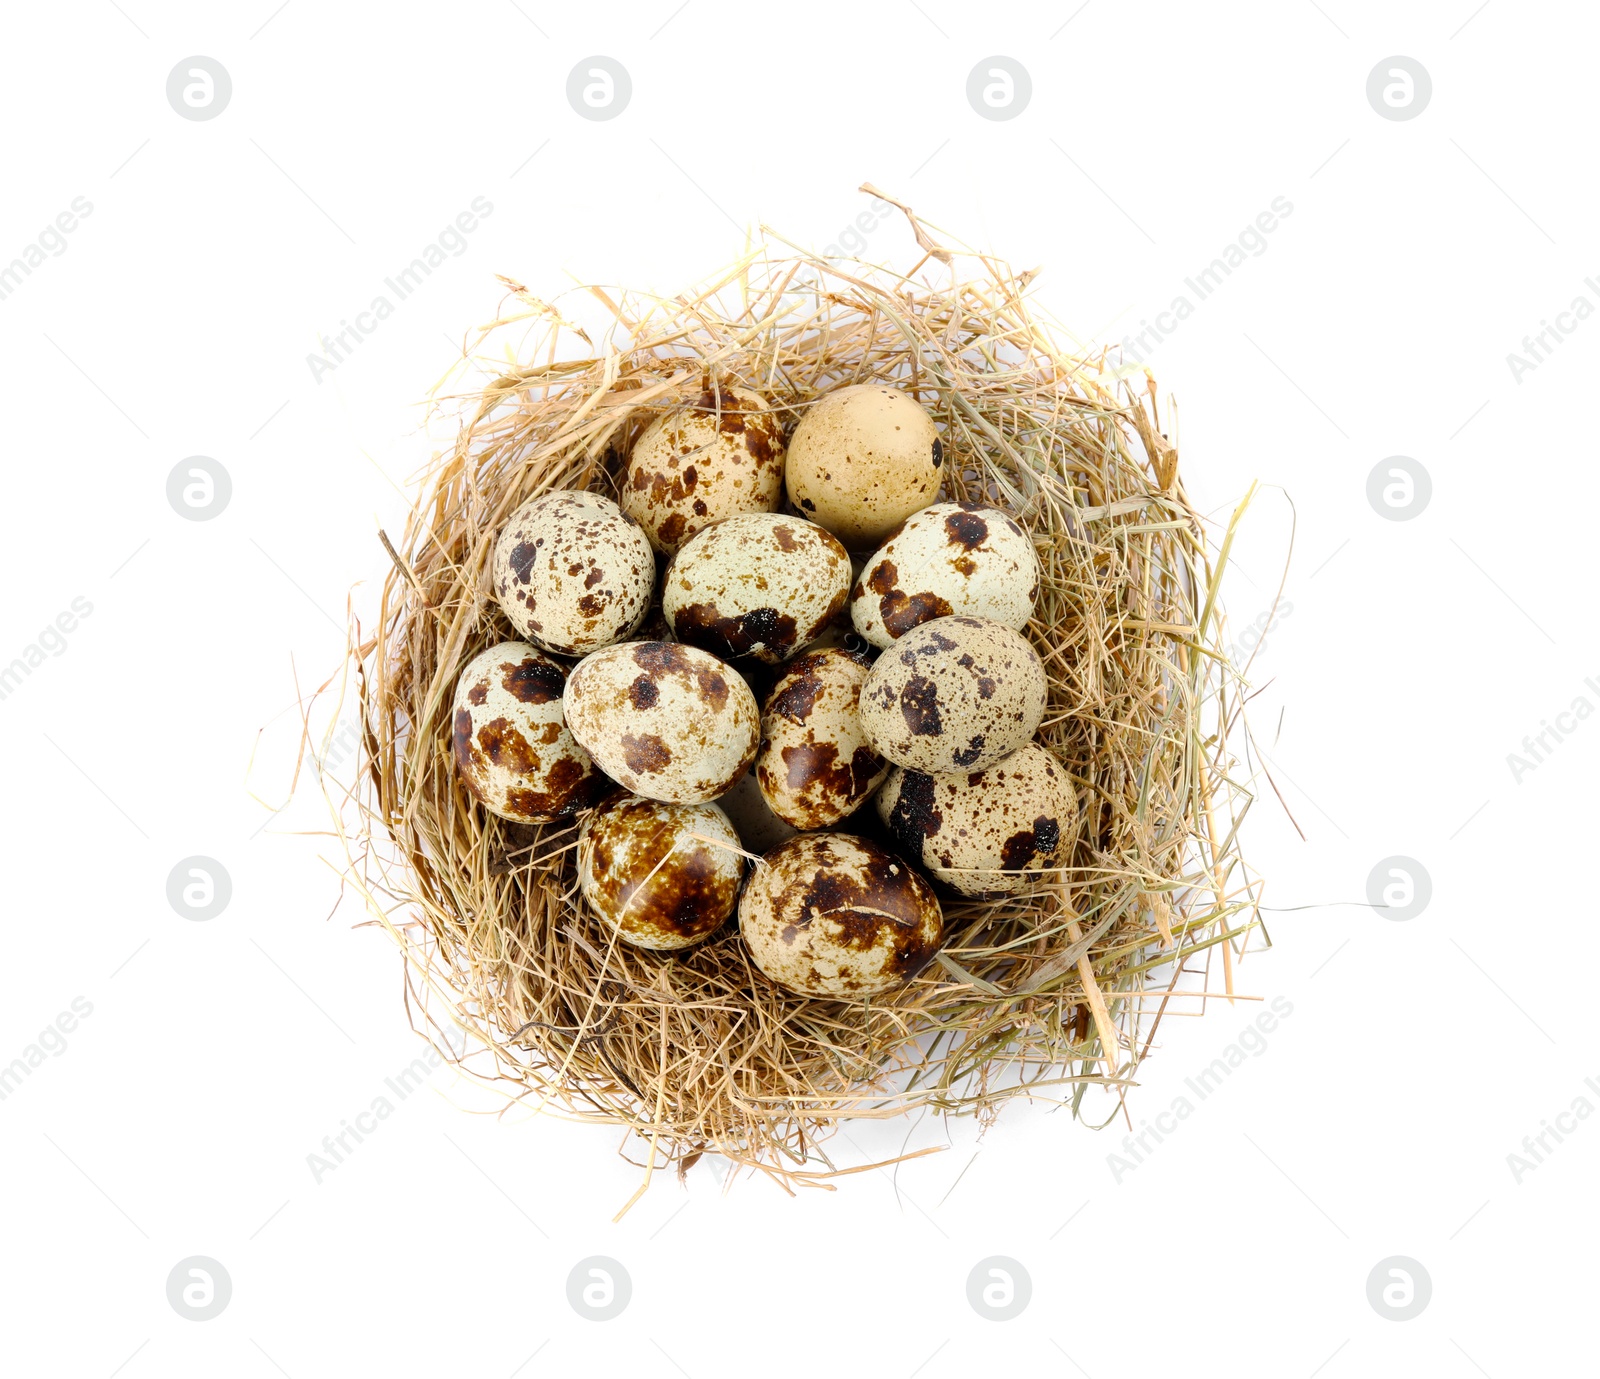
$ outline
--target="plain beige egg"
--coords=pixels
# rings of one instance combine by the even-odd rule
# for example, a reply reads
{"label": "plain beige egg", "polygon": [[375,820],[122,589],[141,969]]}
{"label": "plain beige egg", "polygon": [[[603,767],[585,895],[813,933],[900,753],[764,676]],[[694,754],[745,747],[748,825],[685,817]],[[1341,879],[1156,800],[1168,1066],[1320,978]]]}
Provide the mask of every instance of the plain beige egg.
{"label": "plain beige egg", "polygon": [[791,662],[763,705],[762,740],[754,768],[762,795],[775,815],[799,830],[821,830],[835,825],[862,805],[884,781],[890,768],[868,742],[860,720],[859,699],[870,665],[865,655],[836,648],[805,653]]}
{"label": "plain beige egg", "polygon": [[1000,623],[968,617],[944,617],[925,623],[904,635],[875,661],[861,694],[860,715],[867,738],[880,755],[896,765],[931,773],[982,770],[1030,742],[1044,718],[1048,693],[1047,673],[1036,650],[1020,633]]}
{"label": "plain beige egg", "polygon": [[786,466],[786,487],[792,506],[833,533],[851,550],[870,550],[883,541],[901,522],[936,499],[942,480],[943,448],[932,418],[910,395],[892,386],[874,383],[846,387],[824,395],[809,406],[790,440]]}
{"label": "plain beige egg", "polygon": [[970,503],[937,503],[916,513],[867,561],[852,592],[851,617],[856,630],[871,644],[885,649],[911,629],[933,619],[954,614],[985,618],[1021,631],[1033,615],[1041,580],[1041,566],[1032,539],[1012,517],[994,508]]}
{"label": "plain beige egg", "polygon": [[735,671],[702,649],[666,642],[629,642],[591,654],[569,673],[563,699],[566,725],[602,771],[631,791],[651,799],[679,803],[706,803],[727,792],[753,759],[759,743],[759,710],[750,688]]}
{"label": "plain beige egg", "polygon": [[1058,759],[1042,745],[1031,743],[983,771],[935,775],[895,768],[878,797],[875,808],[900,845],[938,878],[968,896],[990,898],[1015,892],[1066,862],[1079,829],[1079,811],[1071,781]]}
{"label": "plain beige egg", "polygon": [[780,514],[745,514],[726,519],[691,538],[674,557],[662,581],[662,610],[677,639],[729,659],[748,656],[770,664],[779,663],[817,638],[842,611],[848,598],[852,567],[847,553],[832,535],[815,523]]}
{"label": "plain beige egg", "polygon": [[906,864],[867,839],[840,833],[801,834],[771,850],[753,869],[738,907],[740,932],[755,964],[772,980],[797,994],[853,1000],[891,990],[921,970],[933,957],[942,939],[942,914],[931,885]]}
{"label": "plain beige egg", "polygon": [[578,858],[580,889],[591,907],[625,942],[652,950],[684,949],[715,933],[734,913],[745,866],[740,840],[725,814],[714,804],[687,805],[660,802],[618,792],[583,819],[579,834]]}
{"label": "plain beige egg", "polygon": [[497,601],[519,633],[530,642],[559,654],[581,655],[612,644],[629,635],[645,619],[654,589],[655,557],[644,530],[605,495],[578,490],[558,490],[533,499],[519,507],[498,538],[493,556],[493,585]]}
{"label": "plain beige egg", "polygon": [[621,508],[640,523],[655,548],[670,556],[693,534],[724,518],[743,513],[775,511],[781,501],[785,450],[780,419],[760,394],[735,386],[707,389],[693,405],[672,410],[651,423],[634,444],[620,487]]}
{"label": "plain beige egg", "polygon": [[548,822],[583,810],[612,788],[564,724],[562,702],[566,672],[558,662],[527,643],[512,641],[489,647],[467,663],[458,676],[452,707],[453,759],[457,775],[468,792],[494,814],[507,819],[529,823]]}

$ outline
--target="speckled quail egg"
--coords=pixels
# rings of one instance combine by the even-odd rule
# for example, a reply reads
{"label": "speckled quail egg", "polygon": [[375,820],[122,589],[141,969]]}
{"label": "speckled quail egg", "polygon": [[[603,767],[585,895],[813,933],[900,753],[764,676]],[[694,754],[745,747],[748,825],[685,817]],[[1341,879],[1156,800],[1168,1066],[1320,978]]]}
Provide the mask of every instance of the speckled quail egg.
{"label": "speckled quail egg", "polygon": [[695,404],[668,412],[647,426],[633,446],[620,489],[621,508],[640,523],[656,550],[672,555],[686,539],[708,525],[735,514],[776,510],[782,494],[784,451],[781,420],[760,395],[737,386],[707,387]]}
{"label": "speckled quail egg", "polygon": [[648,949],[665,950],[686,948],[716,932],[734,912],[745,867],[740,840],[723,811],[713,804],[688,805],[659,802],[618,792],[585,818],[579,832],[578,861],[580,887],[591,908],[626,942]]}
{"label": "speckled quail egg", "polygon": [[533,499],[519,507],[498,538],[493,557],[493,585],[497,600],[518,632],[530,641],[557,654],[582,655],[621,640],[642,622],[650,606],[655,574],[654,555],[643,528],[603,494],[561,489]]}
{"label": "speckled quail egg", "polygon": [[762,739],[755,766],[760,791],[775,815],[800,830],[828,829],[853,812],[881,785],[890,768],[867,741],[859,716],[859,697],[869,669],[866,655],[836,648],[806,653],[792,661],[763,706]]}
{"label": "speckled quail egg", "polygon": [[978,772],[932,775],[896,767],[877,798],[877,812],[901,846],[938,878],[968,896],[990,898],[1014,892],[1066,861],[1078,830],[1079,812],[1071,781],[1057,758],[1042,745],[1030,743],[987,769]]}
{"label": "speckled quail egg", "polygon": [[942,478],[943,450],[935,425],[928,413],[908,394],[895,387],[876,383],[846,387],[824,395],[809,406],[790,440],[786,466],[787,492],[794,507],[835,534],[851,550],[871,550],[907,518],[936,500]]}
{"label": "speckled quail egg", "polygon": [[667,642],[633,642],[603,649],[584,659],[569,675],[563,699],[566,725],[604,773],[634,792],[656,801],[703,804],[726,792],[754,758],[759,740],[759,710],[753,694],[739,674],[701,649]]}
{"label": "speckled quail egg", "polygon": [[728,658],[749,656],[772,665],[780,662],[815,639],[844,607],[850,586],[851,566],[847,553],[835,538],[815,523],[779,514],[745,514],[731,517],[695,535],[676,553],[663,579],[661,607],[677,639]]}
{"label": "speckled quail egg", "polygon": [[739,905],[739,930],[757,967],[779,985],[803,995],[855,999],[891,990],[921,969],[934,956],[942,937],[942,913],[932,888],[913,868],[867,839],[840,833],[801,834],[771,850],[753,869]]}
{"label": "speckled quail egg", "polygon": [[1042,570],[1032,540],[1013,518],[993,508],[967,503],[937,503],[911,516],[866,563],[852,593],[851,616],[856,630],[873,645],[886,648],[911,629],[935,618],[955,614],[987,618],[1020,631],[1032,616],[1039,589]]}
{"label": "speckled quail egg", "polygon": [[925,623],[904,635],[874,663],[861,694],[859,715],[868,739],[880,755],[896,765],[933,773],[982,770],[1030,741],[1045,716],[1048,687],[1046,673],[1038,653],[1022,635],[1000,623],[969,617],[944,617]]}
{"label": "speckled quail egg", "polygon": [[729,791],[717,798],[716,802],[732,823],[748,851],[762,853],[795,835],[795,828],[777,816],[762,796],[753,765],[739,779]]}
{"label": "speckled quail egg", "polygon": [[611,787],[563,723],[562,698],[566,672],[559,663],[525,642],[509,641],[488,648],[472,659],[459,674],[453,701],[453,757],[457,775],[468,792],[495,815],[525,823],[547,822],[589,807]]}

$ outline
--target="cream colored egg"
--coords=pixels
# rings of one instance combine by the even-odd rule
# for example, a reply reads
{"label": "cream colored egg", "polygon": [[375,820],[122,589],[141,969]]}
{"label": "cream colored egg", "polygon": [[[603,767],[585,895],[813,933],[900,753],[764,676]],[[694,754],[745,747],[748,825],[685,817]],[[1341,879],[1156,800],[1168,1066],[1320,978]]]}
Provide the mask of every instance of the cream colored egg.
{"label": "cream colored egg", "polygon": [[563,702],[567,726],[603,772],[632,791],[650,799],[680,803],[704,803],[724,794],[753,760],[759,742],[759,713],[755,698],[742,678],[718,659],[697,648],[666,642],[631,642],[601,650],[584,659],[568,676]]}
{"label": "cream colored egg", "polygon": [[697,534],[681,548],[669,566],[662,585],[662,610],[677,639],[727,658],[749,656],[770,664],[779,663],[817,638],[843,608],[849,593],[851,566],[848,555],[836,539],[815,523],[778,514],[746,514],[732,517]]}
{"label": "cream colored egg", "polygon": [[806,653],[792,661],[767,698],[763,708],[762,741],[754,767],[761,793],[775,815],[799,830],[827,829],[857,810],[880,785],[891,768],[869,745],[860,721],[859,697],[868,672],[867,656],[838,648]]}
{"label": "cream colored egg", "polygon": [[793,836],[797,830],[773,813],[762,794],[752,765],[739,779],[729,791],[715,800],[734,826],[748,851],[760,854]]}
{"label": "cream colored egg", "polygon": [[840,833],[801,834],[771,850],[753,869],[738,907],[740,932],[755,964],[774,982],[799,994],[852,1000],[889,991],[920,971],[933,957],[942,938],[942,914],[932,888],[913,868],[867,839]]}
{"label": "cream colored egg", "polygon": [[1032,540],[1015,520],[997,509],[969,503],[937,503],[911,516],[866,563],[852,593],[851,616],[856,630],[873,645],[886,648],[911,629],[934,618],[955,614],[986,618],[1020,631],[1032,617],[1041,581],[1041,566]]}
{"label": "cream colored egg", "polygon": [[459,674],[452,707],[453,759],[457,775],[468,792],[494,814],[520,822],[546,822],[586,809],[611,787],[563,723],[562,698],[566,673],[559,663],[527,643],[510,641],[490,647],[472,659]]}
{"label": "cream colored egg", "polygon": [[869,741],[881,756],[897,765],[932,773],[983,770],[1031,740],[1044,718],[1048,692],[1046,672],[1037,652],[1020,633],[999,623],[968,617],[944,617],[925,623],[904,635],[874,663],[861,695],[861,721]]}
{"label": "cream colored egg", "polygon": [[621,485],[621,508],[641,524],[655,548],[671,556],[694,533],[724,518],[742,513],[775,511],[781,499],[785,450],[780,419],[760,394],[738,387],[708,387],[693,405],[672,410],[651,423],[634,444]]}
{"label": "cream colored egg", "polygon": [[650,950],[684,949],[715,933],[734,913],[745,866],[740,840],[725,814],[714,804],[687,805],[658,802],[619,792],[585,817],[579,832],[578,860],[580,889],[593,910],[626,942]]}
{"label": "cream colored egg", "polygon": [[876,383],[846,387],[824,395],[809,406],[790,440],[786,466],[787,491],[794,507],[832,532],[851,550],[867,550],[882,542],[901,522],[936,499],[942,479],[943,448],[931,416],[909,395],[896,387]]}
{"label": "cream colored egg", "polygon": [[643,621],[651,602],[655,573],[655,556],[643,529],[605,495],[577,490],[558,490],[533,499],[520,507],[498,537],[493,560],[493,587],[499,604],[522,637],[548,650],[567,655],[582,655],[621,640]]}
{"label": "cream colored egg", "polygon": [[1057,758],[1040,744],[1031,743],[983,771],[935,775],[895,768],[875,802],[878,814],[910,856],[921,861],[933,875],[968,896],[990,898],[1018,891],[1066,862],[1079,828],[1079,811],[1070,778]]}

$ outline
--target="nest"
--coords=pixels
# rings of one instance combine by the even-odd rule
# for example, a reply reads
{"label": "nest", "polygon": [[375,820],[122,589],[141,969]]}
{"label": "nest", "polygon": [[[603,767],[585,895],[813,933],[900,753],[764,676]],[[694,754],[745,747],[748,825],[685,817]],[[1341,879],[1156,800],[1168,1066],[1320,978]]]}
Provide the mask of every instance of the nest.
{"label": "nest", "polygon": [[[588,287],[548,305],[512,282],[504,315],[481,331],[475,357],[503,348],[482,390],[455,396],[460,439],[428,467],[387,578],[376,626],[352,639],[365,738],[361,776],[342,827],[354,885],[404,952],[413,1019],[454,1062],[462,1028],[486,1046],[466,1067],[516,1106],[624,1127],[646,1175],[714,1153],[791,1186],[835,1175],[825,1141],[844,1120],[925,1110],[989,1121],[1013,1098],[1043,1100],[1089,1118],[1085,1092],[1103,1086],[1113,1115],[1170,1001],[1233,993],[1233,965],[1259,926],[1258,893],[1240,858],[1235,833],[1250,796],[1229,777],[1244,691],[1225,654],[1217,592],[1233,527],[1212,535],[1189,502],[1148,375],[1138,393],[1102,358],[1074,358],[1029,308],[1030,278],[984,256],[942,250],[912,217],[922,257],[904,273],[813,256],[771,234],[700,289],[673,299]],[[491,596],[490,561],[497,534],[519,504],[552,488],[591,488],[612,494],[633,438],[662,410],[693,402],[710,382],[758,388],[792,425],[816,395],[874,379],[908,390],[934,415],[944,440],[944,497],[1005,508],[1033,535],[1045,571],[1030,635],[1050,674],[1050,706],[1040,737],[1071,773],[1084,821],[1069,865],[1019,895],[978,902],[943,892],[946,938],[937,960],[897,992],[862,1003],[804,998],[779,988],[753,967],[733,922],[701,946],[669,955],[620,945],[577,895],[575,822],[535,827],[501,821],[470,800],[452,773],[450,706],[458,668],[487,645],[516,635]]]}

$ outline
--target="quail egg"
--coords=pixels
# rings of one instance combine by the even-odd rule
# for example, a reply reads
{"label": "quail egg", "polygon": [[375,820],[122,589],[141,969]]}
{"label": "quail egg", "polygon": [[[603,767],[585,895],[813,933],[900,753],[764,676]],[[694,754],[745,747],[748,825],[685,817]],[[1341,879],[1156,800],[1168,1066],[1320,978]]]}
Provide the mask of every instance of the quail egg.
{"label": "quail egg", "polygon": [[868,672],[867,656],[837,648],[806,653],[792,661],[765,701],[762,722],[762,739],[755,767],[761,793],[775,815],[797,829],[816,830],[829,828],[856,810],[881,785],[890,767],[868,744],[860,722],[859,697]]}
{"label": "quail egg", "polygon": [[1037,652],[1020,633],[1002,624],[976,618],[951,616],[930,621],[904,635],[874,663],[860,695],[860,716],[867,738],[880,755],[897,765],[932,773],[983,770],[1029,742],[1044,719],[1048,689],[1046,671]]}
{"label": "quail egg", "polygon": [[760,395],[742,388],[708,386],[694,405],[669,412],[651,423],[634,444],[621,487],[621,508],[640,523],[655,548],[670,556],[686,539],[708,525],[735,514],[776,510],[782,494],[784,447],[781,421]]}
{"label": "quail egg", "polygon": [[745,514],[731,517],[691,537],[672,560],[663,579],[662,608],[676,638],[727,658],[749,656],[772,665],[779,663],[817,638],[846,604],[852,570],[848,554],[834,537],[815,523],[779,514]]}
{"label": "quail egg", "polygon": [[870,550],[885,539],[901,522],[936,499],[942,480],[943,448],[931,416],[910,396],[896,387],[877,383],[845,387],[824,395],[811,404],[790,439],[786,468],[787,492],[794,507],[835,534],[851,550]]}
{"label": "quail egg", "polygon": [[559,663],[527,643],[508,641],[488,648],[472,659],[459,674],[453,701],[453,758],[457,775],[468,792],[496,816],[524,823],[548,822],[589,807],[611,787],[563,723],[562,698],[566,672]]}
{"label": "quail egg", "polygon": [[996,509],[968,503],[937,503],[911,516],[868,561],[852,593],[851,616],[856,630],[873,645],[886,648],[912,628],[938,617],[960,614],[986,618],[1020,631],[1032,617],[1041,579],[1041,566],[1031,538],[1013,518]]}
{"label": "quail egg", "polygon": [[585,818],[579,831],[578,862],[580,888],[589,905],[626,942],[648,949],[666,950],[686,948],[716,932],[734,912],[745,865],[740,841],[725,814],[714,804],[690,805],[658,802],[618,792]]}
{"label": "quail egg", "polygon": [[931,886],[908,865],[869,840],[844,833],[800,834],[770,851],[752,871],[739,905],[739,929],[755,964],[777,984],[802,995],[855,999],[891,990],[916,973],[934,956],[942,937],[942,913]]}
{"label": "quail egg", "polygon": [[704,803],[726,792],[754,758],[759,740],[759,711],[752,691],[737,673],[702,649],[666,642],[631,642],[601,650],[584,659],[569,675],[563,699],[566,724],[602,771],[631,790],[650,799],[678,803]]}
{"label": "quail egg", "polygon": [[896,767],[877,798],[877,812],[899,843],[937,878],[968,896],[990,898],[1014,892],[1066,861],[1078,830],[1079,812],[1071,781],[1057,758],[1042,745],[1030,743],[987,769],[978,772],[932,775]]}
{"label": "quail egg", "polygon": [[518,632],[530,641],[557,654],[582,655],[621,640],[643,621],[651,603],[655,573],[654,555],[644,530],[605,495],[578,490],[557,490],[533,499],[519,507],[498,538],[493,557],[493,586],[498,602]]}

